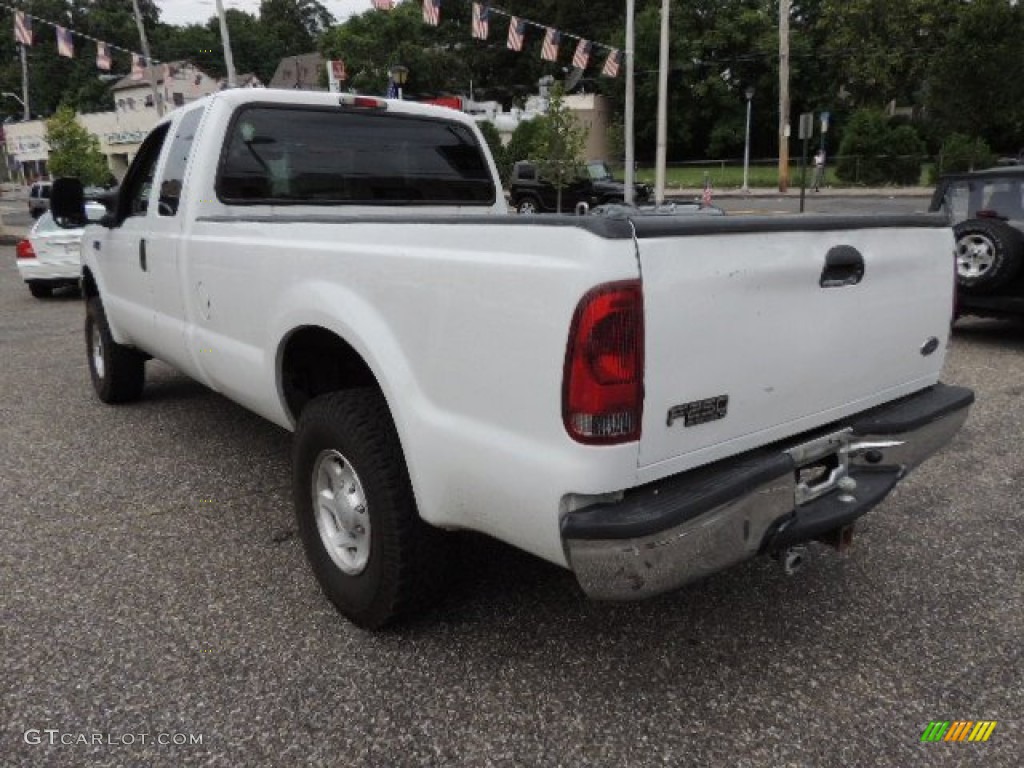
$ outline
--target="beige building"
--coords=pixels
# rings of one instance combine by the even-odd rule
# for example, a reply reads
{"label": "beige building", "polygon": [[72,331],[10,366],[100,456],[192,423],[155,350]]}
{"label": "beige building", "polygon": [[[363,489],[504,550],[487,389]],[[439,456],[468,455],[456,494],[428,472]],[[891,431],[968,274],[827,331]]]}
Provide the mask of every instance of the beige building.
{"label": "beige building", "polygon": [[[165,112],[221,90],[224,86],[223,81],[208,76],[188,62],[173,62],[146,69],[142,79],[123,78],[112,87],[115,111],[79,114],[77,119],[87,130],[98,138],[101,152],[106,155],[111,172],[118,178],[122,177],[144,138],[159,119],[156,103],[165,107]],[[46,161],[49,154],[44,120],[4,124],[4,136],[8,165],[13,177],[19,177],[24,183],[47,175]],[[239,78],[244,87],[262,87],[259,79],[247,74]],[[149,77],[151,73],[156,77],[156,100]]]}

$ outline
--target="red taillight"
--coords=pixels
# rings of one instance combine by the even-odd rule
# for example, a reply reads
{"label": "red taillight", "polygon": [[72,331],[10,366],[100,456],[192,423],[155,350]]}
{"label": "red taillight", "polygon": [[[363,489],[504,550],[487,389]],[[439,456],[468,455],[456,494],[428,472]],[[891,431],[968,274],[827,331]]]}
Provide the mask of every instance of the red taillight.
{"label": "red taillight", "polygon": [[643,399],[643,355],[644,345],[642,289],[639,281],[624,281],[597,286],[584,296],[577,307],[571,326],[565,363],[563,387],[563,421],[568,434],[578,442],[593,444],[610,444],[638,440],[640,436]]}
{"label": "red taillight", "polygon": [[16,247],[16,259],[33,259],[37,257],[32,246],[28,239],[24,239],[19,241]]}

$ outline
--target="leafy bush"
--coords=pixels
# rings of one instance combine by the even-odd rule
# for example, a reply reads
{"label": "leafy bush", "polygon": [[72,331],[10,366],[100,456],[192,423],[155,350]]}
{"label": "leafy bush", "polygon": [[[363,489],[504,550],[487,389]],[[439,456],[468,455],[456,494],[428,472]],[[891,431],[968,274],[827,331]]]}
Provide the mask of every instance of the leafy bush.
{"label": "leafy bush", "polygon": [[889,156],[885,165],[887,170],[887,180],[901,185],[916,185],[920,183],[922,163],[925,155],[925,144],[911,125],[902,125],[892,130],[889,135],[888,146]]}
{"label": "leafy bush", "polygon": [[969,171],[988,167],[994,164],[995,157],[989,146],[983,139],[959,133],[953,133],[947,137],[940,148],[938,162],[932,171],[932,182],[936,181],[939,174],[945,173]]}
{"label": "leafy bush", "polygon": [[886,116],[882,112],[873,110],[860,110],[852,115],[844,131],[839,150],[840,157],[836,169],[837,177],[843,181],[863,184],[871,186],[884,183],[889,180],[885,161],[882,156],[889,153],[890,130]]}
{"label": "leafy bush", "polygon": [[508,167],[508,172],[510,175],[512,165],[521,160],[526,160],[537,155],[541,127],[537,118],[529,120],[522,120],[517,126],[505,148],[505,163]]}

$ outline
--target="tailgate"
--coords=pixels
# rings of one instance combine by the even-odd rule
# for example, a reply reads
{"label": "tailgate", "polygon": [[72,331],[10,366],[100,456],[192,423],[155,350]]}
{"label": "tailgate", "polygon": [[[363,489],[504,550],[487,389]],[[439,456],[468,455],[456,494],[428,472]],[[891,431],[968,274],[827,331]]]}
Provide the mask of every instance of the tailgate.
{"label": "tailgate", "polygon": [[685,456],[677,470],[713,461],[815,427],[928,386],[938,380],[950,327],[953,289],[953,237],[947,223],[936,216],[840,217],[720,218],[689,221],[635,221],[644,293],[646,335],[644,416],[639,458],[641,468]]}

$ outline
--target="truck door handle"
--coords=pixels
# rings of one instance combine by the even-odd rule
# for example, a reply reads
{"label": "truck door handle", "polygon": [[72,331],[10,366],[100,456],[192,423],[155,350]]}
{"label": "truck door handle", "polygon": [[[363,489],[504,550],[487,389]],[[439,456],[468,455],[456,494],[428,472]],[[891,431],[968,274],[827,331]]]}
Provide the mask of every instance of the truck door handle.
{"label": "truck door handle", "polygon": [[144,239],[140,241],[139,252],[139,260],[140,266],[143,271],[147,271],[147,263],[146,244]]}
{"label": "truck door handle", "polygon": [[862,254],[854,247],[846,245],[832,247],[826,254],[824,267],[821,274],[819,285],[823,288],[843,287],[859,284],[865,272],[865,264]]}

